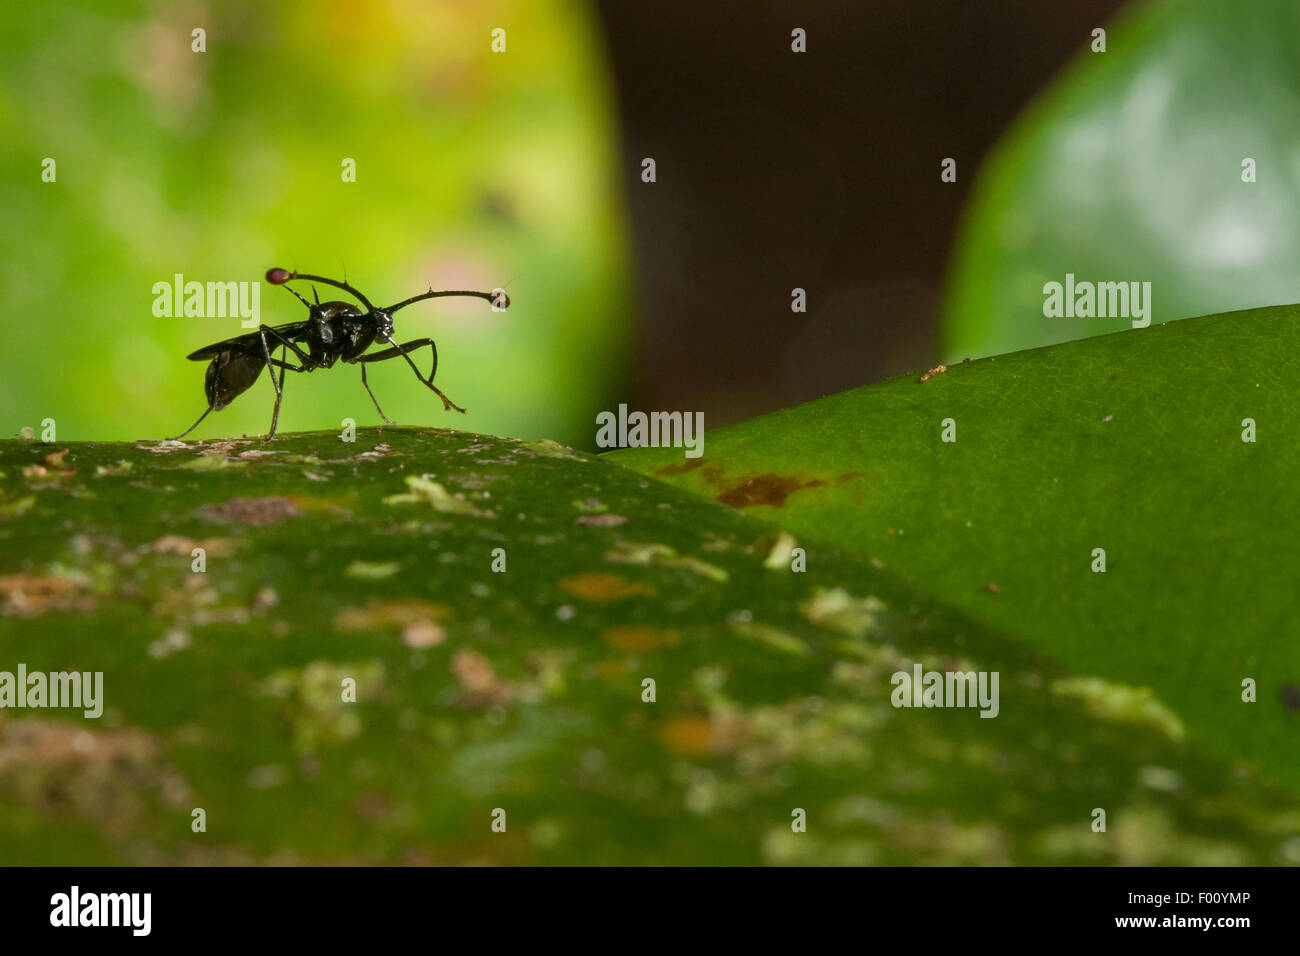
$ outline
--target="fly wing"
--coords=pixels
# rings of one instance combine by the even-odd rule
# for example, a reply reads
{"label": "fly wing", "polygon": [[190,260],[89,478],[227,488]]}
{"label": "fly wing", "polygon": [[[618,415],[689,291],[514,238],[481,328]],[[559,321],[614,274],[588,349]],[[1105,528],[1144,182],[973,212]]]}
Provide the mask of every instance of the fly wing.
{"label": "fly wing", "polygon": [[[261,332],[252,332],[203,347],[187,355],[188,360],[199,361],[208,360],[228,350],[260,346]],[[303,338],[311,322],[301,321],[273,327],[275,331],[290,341],[296,342]],[[275,347],[273,342],[267,342],[273,351]]]}

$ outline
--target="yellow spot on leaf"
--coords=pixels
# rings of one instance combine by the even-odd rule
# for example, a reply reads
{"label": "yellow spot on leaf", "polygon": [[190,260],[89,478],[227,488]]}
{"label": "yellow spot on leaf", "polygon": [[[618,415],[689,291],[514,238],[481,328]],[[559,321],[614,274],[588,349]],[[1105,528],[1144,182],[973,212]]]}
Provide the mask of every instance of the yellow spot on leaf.
{"label": "yellow spot on leaf", "polygon": [[644,583],[628,581],[616,575],[604,573],[589,573],[563,579],[559,583],[560,587],[569,593],[584,600],[600,602],[617,600],[638,595],[649,596],[657,593],[653,587]]}
{"label": "yellow spot on leaf", "polygon": [[634,626],[613,627],[604,631],[603,638],[611,646],[630,653],[648,653],[667,647],[676,647],[679,643],[679,637],[676,631]]}

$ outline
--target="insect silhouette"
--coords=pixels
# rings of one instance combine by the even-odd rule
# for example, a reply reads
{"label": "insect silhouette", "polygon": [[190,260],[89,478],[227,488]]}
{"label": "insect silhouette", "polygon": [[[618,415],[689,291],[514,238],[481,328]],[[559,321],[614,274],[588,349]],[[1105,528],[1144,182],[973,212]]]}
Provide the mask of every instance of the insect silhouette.
{"label": "insect silhouette", "polygon": [[[394,424],[384,413],[366,379],[366,365],[401,357],[410,365],[418,380],[439,396],[446,410],[465,412],[432,383],[439,362],[435,342],[427,337],[398,344],[394,338],[393,312],[425,299],[453,296],[468,296],[486,299],[500,310],[511,304],[504,291],[429,291],[384,308],[376,308],[363,294],[344,281],[274,268],[265,273],[268,283],[283,286],[309,309],[308,319],[276,326],[261,325],[256,331],[201,348],[186,357],[192,361],[209,360],[204,387],[209,406],[191,427],[172,440],[178,440],[193,431],[211,412],[221,410],[254,384],[264,369],[268,369],[276,395],[268,441],[275,435],[287,370],[299,373],[331,368],[339,361],[360,365],[362,383],[384,422]],[[296,280],[324,283],[347,292],[364,306],[364,312],[348,302],[332,301],[321,303],[313,285],[314,305],[286,283]],[[432,367],[427,377],[421,374],[411,355],[427,346],[432,354]],[[378,342],[388,344],[388,348],[366,354],[366,350]],[[281,369],[278,381],[274,370]],[[272,354],[279,348],[279,359]]]}

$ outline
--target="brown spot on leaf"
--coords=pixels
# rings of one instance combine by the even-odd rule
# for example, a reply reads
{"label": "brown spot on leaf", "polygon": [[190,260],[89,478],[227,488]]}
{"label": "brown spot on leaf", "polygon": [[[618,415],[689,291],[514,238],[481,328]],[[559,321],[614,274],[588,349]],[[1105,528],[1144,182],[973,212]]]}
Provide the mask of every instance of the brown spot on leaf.
{"label": "brown spot on leaf", "polygon": [[594,666],[597,674],[605,680],[614,681],[621,681],[627,673],[627,664],[624,659],[615,658],[598,661]]}
{"label": "brown spot on leaf", "polygon": [[416,599],[381,600],[372,598],[364,608],[346,608],[338,612],[333,621],[334,629],[342,631],[362,631],[383,628],[415,628],[425,623],[437,622],[449,618],[453,612],[451,607],[445,604]]}
{"label": "brown spot on leaf", "polygon": [[192,806],[192,795],[183,777],[172,767],[159,763],[162,747],[157,739],[137,729],[90,730],[71,722],[25,718],[0,722],[0,775],[8,799],[15,799],[40,813],[42,817],[72,815],[86,820],[106,835],[119,838],[157,823],[161,805],[175,809]]}
{"label": "brown spot on leaf", "polygon": [[50,611],[89,610],[93,605],[92,598],[84,593],[82,581],[74,577],[21,574],[0,576],[0,595],[3,599],[4,614],[14,616],[34,616]]}
{"label": "brown spot on leaf", "polygon": [[303,512],[291,498],[283,496],[270,496],[258,498],[233,498],[214,506],[208,506],[201,510],[213,517],[223,520],[259,526],[267,525],[283,519],[300,516]]}
{"label": "brown spot on leaf", "polygon": [[741,508],[759,505],[782,507],[790,495],[805,489],[824,485],[827,483],[819,478],[801,482],[798,478],[768,473],[743,479],[717,495],[716,500],[735,508]]}
{"label": "brown spot on leaf", "polygon": [[[654,469],[657,475],[678,475],[700,468],[700,475],[705,481],[721,490],[715,499],[736,509],[759,505],[781,507],[790,495],[802,490],[827,485],[829,480],[818,478],[805,478],[769,473],[734,479],[727,479],[720,464],[704,465],[704,458],[696,458],[686,462]],[[834,481],[842,483],[861,476],[859,472],[847,472],[838,476]]]}
{"label": "brown spot on leaf", "polygon": [[91,731],[70,722],[36,719],[25,719],[8,722],[0,732],[0,769],[9,769],[16,765],[27,763],[39,764],[46,767],[58,765],[74,765],[84,767],[113,762],[145,762],[153,759],[160,749],[154,738],[137,730]]}
{"label": "brown spot on leaf", "polygon": [[611,646],[630,653],[648,653],[667,647],[676,647],[679,643],[679,635],[673,630],[633,626],[612,627],[604,631],[603,638]]}
{"label": "brown spot on leaf", "polygon": [[686,473],[700,467],[704,462],[703,456],[698,458],[688,459],[682,463],[669,465],[654,469],[656,474],[672,476]]}
{"label": "brown spot on leaf", "polygon": [[628,581],[616,575],[605,573],[590,573],[562,579],[559,584],[564,590],[582,599],[592,601],[612,601],[636,595],[650,596],[656,593],[652,586],[642,583]]}
{"label": "brown spot on leaf", "polygon": [[34,464],[26,466],[22,471],[23,476],[30,479],[48,478],[61,479],[76,475],[76,470],[64,466],[63,459],[69,452],[69,448],[62,451],[48,454],[43,457],[44,464]]}
{"label": "brown spot on leaf", "polygon": [[504,704],[510,699],[510,688],[498,679],[489,661],[479,653],[468,649],[463,649],[456,652],[451,663],[451,669],[462,689],[460,703],[464,706],[492,706]]}
{"label": "brown spot on leaf", "polygon": [[657,732],[660,740],[670,752],[685,756],[703,756],[736,748],[744,737],[744,725],[739,721],[715,722],[702,716],[682,716],[673,718],[660,725]]}
{"label": "brown spot on leaf", "polygon": [[75,474],[75,470],[48,469],[45,465],[34,464],[25,467],[22,473],[25,478],[46,478],[48,477],[57,478],[69,477]]}
{"label": "brown spot on leaf", "polygon": [[714,735],[712,723],[706,717],[676,717],[659,726],[658,733],[661,741],[668,750],[678,754],[696,756],[710,754],[714,749]]}

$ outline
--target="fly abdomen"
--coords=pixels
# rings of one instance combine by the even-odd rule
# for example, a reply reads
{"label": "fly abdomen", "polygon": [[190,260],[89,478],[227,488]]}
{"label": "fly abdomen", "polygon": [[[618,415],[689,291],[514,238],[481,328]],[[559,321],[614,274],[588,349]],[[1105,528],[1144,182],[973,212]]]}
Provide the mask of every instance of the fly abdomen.
{"label": "fly abdomen", "polygon": [[261,354],[239,350],[227,350],[215,355],[208,367],[205,380],[205,389],[208,402],[213,410],[221,410],[240,394],[248,389],[255,382],[265,366],[265,358]]}

